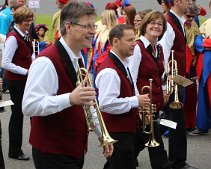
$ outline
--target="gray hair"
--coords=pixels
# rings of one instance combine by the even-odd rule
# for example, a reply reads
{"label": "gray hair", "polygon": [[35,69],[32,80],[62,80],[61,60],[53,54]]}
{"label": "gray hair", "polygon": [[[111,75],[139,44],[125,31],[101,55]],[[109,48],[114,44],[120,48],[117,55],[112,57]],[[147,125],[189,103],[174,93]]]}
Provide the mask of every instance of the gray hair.
{"label": "gray hair", "polygon": [[66,30],[64,25],[68,22],[75,23],[77,23],[80,17],[87,15],[96,15],[95,9],[90,6],[86,3],[84,2],[80,2],[72,1],[68,3],[64,6],[64,7],[61,12],[60,23],[60,27],[61,35],[65,35],[66,34]]}
{"label": "gray hair", "polygon": [[200,10],[196,4],[194,3],[192,3],[188,8],[186,13],[191,14],[197,15],[200,11]]}

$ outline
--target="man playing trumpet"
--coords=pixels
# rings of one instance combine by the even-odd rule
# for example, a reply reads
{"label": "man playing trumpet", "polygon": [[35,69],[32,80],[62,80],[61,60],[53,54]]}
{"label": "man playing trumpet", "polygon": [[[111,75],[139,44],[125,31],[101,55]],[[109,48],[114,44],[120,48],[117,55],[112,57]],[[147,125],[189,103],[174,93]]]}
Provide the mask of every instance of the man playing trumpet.
{"label": "man playing trumpet", "polygon": [[135,139],[138,122],[138,113],[137,108],[140,106],[149,105],[149,99],[148,94],[135,96],[134,85],[128,67],[129,56],[133,55],[135,44],[135,34],[133,30],[133,27],[125,24],[121,24],[116,26],[110,31],[109,36],[109,40],[111,47],[110,51],[103,62],[101,64],[98,69],[97,77],[95,82],[99,92],[99,104],[103,112],[102,113],[103,116],[110,135],[114,139],[119,141],[114,144],[114,152],[111,157],[107,158],[107,162],[104,167],[104,169],[136,169],[135,158],[135,145],[136,139]]}
{"label": "man playing trumpet", "polygon": [[[35,60],[30,68],[23,99],[23,111],[25,115],[32,117],[30,140],[29,140],[32,145],[32,153],[34,162],[36,169],[48,169],[52,168],[57,169],[83,169],[84,157],[87,147],[88,134],[84,111],[82,107],[86,105],[90,106],[93,100],[95,100],[95,91],[93,87],[85,86],[81,83],[76,86],[77,76],[76,72],[78,71],[77,61],[81,56],[80,52],[82,48],[88,48],[91,44],[92,37],[95,33],[95,10],[85,3],[70,2],[61,10],[60,27],[62,36],[56,43],[39,54],[38,58]],[[106,144],[104,147],[104,156],[107,157],[111,156],[113,149],[113,144]],[[99,129],[99,124],[96,120],[96,129]],[[100,137],[100,131],[96,130],[98,137]],[[82,61],[78,64],[82,67]]]}

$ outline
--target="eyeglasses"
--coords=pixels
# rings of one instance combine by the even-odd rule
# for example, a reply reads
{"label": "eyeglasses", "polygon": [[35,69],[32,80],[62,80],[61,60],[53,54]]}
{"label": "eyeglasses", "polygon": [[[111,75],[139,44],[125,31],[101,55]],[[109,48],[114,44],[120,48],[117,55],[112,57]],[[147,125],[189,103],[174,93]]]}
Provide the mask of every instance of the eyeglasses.
{"label": "eyeglasses", "polygon": [[163,23],[159,22],[158,23],[154,21],[150,21],[149,24],[151,24],[153,26],[158,25],[156,26],[163,27]]}
{"label": "eyeglasses", "polygon": [[31,19],[26,19],[22,21],[26,22],[33,22],[35,20]]}
{"label": "eyeglasses", "polygon": [[138,20],[134,20],[134,22],[141,22],[143,20],[139,19],[140,20],[136,19]]}
{"label": "eyeglasses", "polygon": [[92,25],[90,24],[84,25],[76,23],[72,23],[73,25],[77,25],[85,29],[90,30],[94,30],[92,29],[96,30],[98,26],[96,25]]}

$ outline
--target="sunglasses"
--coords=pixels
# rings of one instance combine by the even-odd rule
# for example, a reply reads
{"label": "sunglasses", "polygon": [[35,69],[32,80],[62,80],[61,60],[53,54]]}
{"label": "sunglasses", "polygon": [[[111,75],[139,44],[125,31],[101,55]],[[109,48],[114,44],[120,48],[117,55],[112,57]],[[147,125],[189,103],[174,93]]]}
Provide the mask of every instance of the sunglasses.
{"label": "sunglasses", "polygon": [[187,18],[194,18],[196,16],[194,15],[186,15]]}

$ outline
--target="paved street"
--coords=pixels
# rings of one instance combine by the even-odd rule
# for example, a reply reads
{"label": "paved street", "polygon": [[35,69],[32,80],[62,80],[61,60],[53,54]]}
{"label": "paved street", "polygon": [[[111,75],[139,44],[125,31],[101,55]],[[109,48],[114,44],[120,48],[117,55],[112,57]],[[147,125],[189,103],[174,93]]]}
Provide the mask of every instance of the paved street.
{"label": "paved street", "polygon": [[[31,155],[31,147],[28,141],[29,134],[30,128],[29,118],[25,118],[24,124],[23,139],[23,152],[31,157],[30,161],[19,161],[7,158],[8,148],[8,126],[10,115],[11,114],[10,107],[6,107],[7,111],[8,112],[2,113],[1,112],[0,116],[2,123],[2,128],[3,132],[2,136],[3,150],[6,166],[6,169],[35,169],[33,163]],[[200,169],[210,169],[211,167],[211,135],[208,135],[204,136],[188,136],[188,159],[187,161],[188,163],[197,167]],[[86,156],[85,162],[84,169],[102,169],[105,161],[104,157],[102,155],[102,149],[98,147],[99,143],[96,137],[93,133],[90,134],[89,143],[89,150]],[[136,169],[151,169],[150,165],[148,153],[147,149],[146,149],[142,152],[141,152],[138,158],[140,163],[140,166]],[[164,138],[166,149],[168,148],[167,145],[167,140],[168,139]],[[3,95],[4,99],[8,99],[8,95]],[[71,140],[70,143],[71,145]]]}
{"label": "paved street", "polygon": [[[24,122],[23,139],[23,150],[25,154],[30,156],[31,158],[29,161],[21,161],[13,160],[8,158],[8,126],[9,120],[11,113],[10,107],[6,107],[7,112],[3,113],[0,113],[0,118],[2,122],[2,144],[5,161],[6,169],[35,169],[32,159],[31,155],[31,147],[28,141],[29,134],[30,130],[30,122],[29,118],[25,118]],[[188,157],[187,162],[192,165],[201,169],[211,169],[211,135],[197,136],[188,136]],[[89,140],[89,150],[86,156],[85,162],[84,169],[102,169],[105,162],[105,160],[102,154],[102,149],[98,147],[99,143],[95,135],[91,132]],[[49,0],[40,0],[41,4],[41,8],[35,12],[38,14],[53,14],[57,10],[56,8],[55,1]],[[156,9],[160,9],[158,5],[156,0],[131,0],[132,3],[134,3],[138,10],[149,8]],[[149,155],[146,148],[138,157],[140,165],[137,169],[150,169]],[[99,16],[105,4],[109,0],[89,0],[95,3]],[[208,9],[208,4],[209,0],[196,1],[206,8],[208,13],[207,17],[211,17],[211,13]],[[165,137],[164,140],[166,149],[168,149],[168,141]],[[8,95],[3,95],[4,100],[8,99]],[[4,0],[0,0],[0,4],[3,4]]]}

